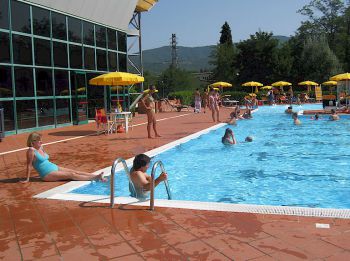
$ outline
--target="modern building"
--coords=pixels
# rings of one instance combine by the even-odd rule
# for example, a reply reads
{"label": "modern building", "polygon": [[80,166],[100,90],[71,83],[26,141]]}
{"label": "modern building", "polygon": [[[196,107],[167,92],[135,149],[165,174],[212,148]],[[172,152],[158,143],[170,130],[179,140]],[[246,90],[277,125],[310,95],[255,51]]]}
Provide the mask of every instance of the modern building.
{"label": "modern building", "polygon": [[[4,108],[5,127],[6,135],[46,128],[53,128],[66,125],[87,123],[88,119],[94,117],[96,107],[102,107],[105,102],[110,106],[119,101],[125,103],[129,97],[125,89],[90,86],[88,82],[91,78],[110,71],[128,72],[129,68],[142,75],[141,22],[141,12],[147,11],[155,4],[156,0],[29,0],[25,1],[7,0],[0,0],[0,108]],[[129,63],[128,37],[136,37],[139,47],[138,53],[140,62],[138,66]]]}

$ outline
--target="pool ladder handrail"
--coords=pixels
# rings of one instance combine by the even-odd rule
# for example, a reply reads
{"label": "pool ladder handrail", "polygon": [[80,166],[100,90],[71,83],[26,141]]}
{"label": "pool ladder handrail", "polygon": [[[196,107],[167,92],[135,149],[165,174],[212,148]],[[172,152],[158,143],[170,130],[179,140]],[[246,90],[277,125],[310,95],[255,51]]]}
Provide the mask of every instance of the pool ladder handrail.
{"label": "pool ladder handrail", "polygon": [[111,171],[110,190],[110,207],[113,208],[114,206],[114,200],[115,188],[114,183],[115,177],[116,167],[120,162],[123,164],[124,168],[125,171],[129,181],[129,185],[130,183],[134,192],[135,190],[135,188],[130,176],[130,171],[127,165],[125,160],[123,158],[119,158],[115,160],[112,166]]}
{"label": "pool ladder handrail", "polygon": [[[153,164],[151,175],[151,181],[152,179],[150,190],[150,210],[154,211],[154,198],[155,180],[155,176],[156,170],[158,166],[160,167],[162,172],[166,172],[163,164],[162,161],[158,161]],[[165,187],[168,195],[168,200],[171,200],[172,198],[172,197],[169,185],[167,178],[166,180],[164,180]]]}

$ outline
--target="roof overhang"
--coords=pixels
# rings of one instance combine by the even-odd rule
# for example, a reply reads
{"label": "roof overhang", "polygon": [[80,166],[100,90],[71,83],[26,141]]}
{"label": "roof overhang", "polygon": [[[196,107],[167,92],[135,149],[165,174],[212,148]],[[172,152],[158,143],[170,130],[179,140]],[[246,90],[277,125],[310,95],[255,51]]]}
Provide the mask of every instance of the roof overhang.
{"label": "roof overhang", "polygon": [[159,0],[138,0],[138,3],[137,3],[135,11],[140,12],[146,12],[150,10],[158,1]]}

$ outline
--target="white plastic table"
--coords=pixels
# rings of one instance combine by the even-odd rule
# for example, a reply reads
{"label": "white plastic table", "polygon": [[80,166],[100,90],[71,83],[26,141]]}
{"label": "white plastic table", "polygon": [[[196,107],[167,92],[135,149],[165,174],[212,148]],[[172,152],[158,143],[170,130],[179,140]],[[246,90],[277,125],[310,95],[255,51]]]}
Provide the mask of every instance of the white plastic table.
{"label": "white plastic table", "polygon": [[109,115],[111,120],[114,122],[114,126],[117,126],[117,119],[119,119],[118,115],[119,116],[124,116],[122,117],[124,120],[125,131],[126,133],[128,132],[129,122],[129,117],[131,116],[131,112],[111,112]]}

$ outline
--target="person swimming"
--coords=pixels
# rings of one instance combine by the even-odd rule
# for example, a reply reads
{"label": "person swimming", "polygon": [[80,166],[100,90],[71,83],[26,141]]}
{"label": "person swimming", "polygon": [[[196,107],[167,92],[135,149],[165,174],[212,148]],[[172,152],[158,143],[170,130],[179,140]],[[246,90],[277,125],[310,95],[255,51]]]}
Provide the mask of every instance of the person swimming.
{"label": "person swimming", "polygon": [[320,118],[319,113],[316,113],[315,115],[311,117],[311,120],[319,120]]}
{"label": "person swimming", "polygon": [[253,141],[253,137],[252,136],[248,136],[245,138],[245,142],[252,142]]}
{"label": "person swimming", "polygon": [[298,115],[295,111],[292,115],[293,121],[294,121],[294,125],[301,125],[301,121],[298,119]]}
{"label": "person swimming", "polygon": [[285,111],[286,114],[292,114],[293,113],[293,109],[292,106],[289,106]]}
{"label": "person swimming", "polygon": [[222,143],[226,145],[232,145],[237,143],[233,133],[232,129],[228,128],[225,131],[225,133],[223,137],[222,138]]}
{"label": "person swimming", "polygon": [[340,118],[336,111],[337,110],[332,109],[331,111],[331,115],[329,116],[329,120],[334,121],[340,120]]}

